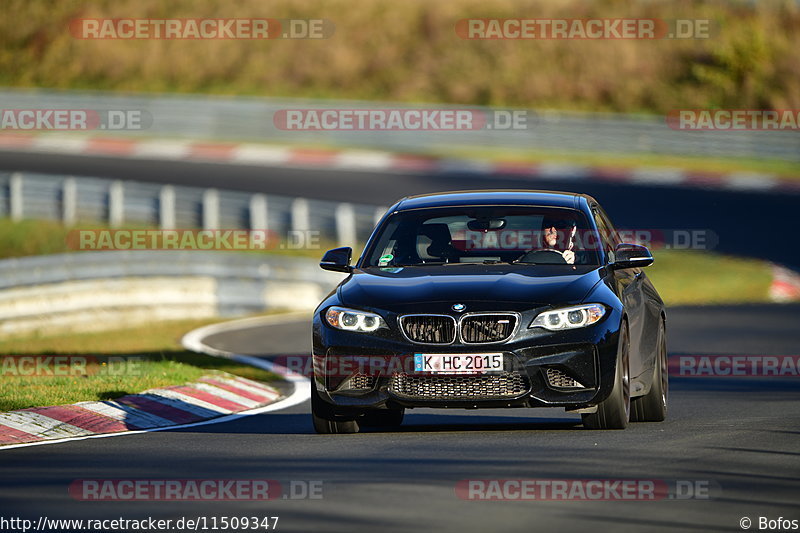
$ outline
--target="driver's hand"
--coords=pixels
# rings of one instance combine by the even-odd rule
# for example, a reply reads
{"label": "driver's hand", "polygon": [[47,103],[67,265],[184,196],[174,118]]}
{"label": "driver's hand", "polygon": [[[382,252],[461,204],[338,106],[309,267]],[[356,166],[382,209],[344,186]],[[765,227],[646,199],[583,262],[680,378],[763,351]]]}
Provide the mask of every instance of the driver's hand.
{"label": "driver's hand", "polygon": [[575,255],[574,251],[570,250],[568,250],[561,252],[561,253],[565,260],[567,264],[574,264],[575,259]]}

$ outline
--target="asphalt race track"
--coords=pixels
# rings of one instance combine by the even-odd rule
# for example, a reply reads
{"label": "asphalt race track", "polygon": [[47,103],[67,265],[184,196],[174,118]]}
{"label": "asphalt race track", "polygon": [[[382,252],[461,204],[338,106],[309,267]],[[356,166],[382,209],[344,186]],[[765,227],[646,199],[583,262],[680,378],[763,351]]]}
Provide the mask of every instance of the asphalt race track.
{"label": "asphalt race track", "polygon": [[[312,433],[308,402],[280,411],[209,426],[0,451],[0,504],[6,516],[62,518],[171,518],[207,516],[280,516],[278,531],[677,531],[740,531],[739,520],[747,516],[756,531],[759,517],[800,519],[797,497],[800,474],[800,387],[796,378],[672,378],[669,421],[652,424],[635,424],[624,431],[587,431],[580,426],[579,417],[559,410],[409,411],[401,430],[391,433],[373,430],[355,435],[321,436]],[[796,318],[800,305],[676,308],[668,310],[670,356],[691,354],[795,355],[800,339]],[[322,498],[260,502],[79,502],[69,496],[68,487],[75,479],[201,479],[274,479],[287,487],[291,481],[322,481]],[[472,501],[457,498],[456,482],[469,479],[638,479],[696,487],[701,498],[648,501]],[[207,339],[212,346],[268,357],[308,353],[310,338],[309,323],[302,321],[218,334]]]}
{"label": "asphalt race track", "polygon": [[525,188],[572,191],[591,194],[602,204],[618,228],[653,230],[706,230],[714,250],[725,253],[763,258],[800,270],[800,240],[796,225],[789,222],[797,209],[798,195],[778,192],[766,193],[752,191],[714,190],[652,186],[634,186],[578,179],[544,180],[522,180],[513,176],[486,176],[461,172],[431,175],[415,173],[387,173],[316,168],[291,168],[236,165],[182,161],[164,161],[88,156],[0,152],[0,171],[23,171],[91,176],[259,192],[370,204],[389,205],[403,196],[449,190],[500,188]]}
{"label": "asphalt race track", "polygon": [[[0,505],[6,517],[115,519],[279,516],[278,531],[650,531],[741,531],[740,519],[748,517],[757,531],[759,517],[800,519],[800,446],[800,382],[796,376],[777,378],[672,378],[669,419],[661,424],[635,424],[624,431],[590,431],[582,429],[579,416],[558,410],[410,411],[398,432],[365,431],[357,435],[321,436],[312,433],[308,402],[275,412],[207,426],[0,451]],[[522,181],[509,176],[390,174],[320,169],[276,168],[53,155],[0,153],[0,169],[111,177],[387,205],[401,196],[441,190],[497,188],[530,188],[584,191],[597,197],[620,227],[655,229],[712,229],[719,238],[718,251],[763,258],[799,268],[800,252],[796,231],[786,225],[796,210],[797,195],[620,185],[585,181]],[[798,304],[668,309],[669,351],[673,359],[681,355],[799,355]],[[269,502],[224,501],[214,502],[80,501],[69,495],[72,481],[86,480],[267,479],[280,481],[284,496]],[[647,501],[474,501],[458,498],[458,481],[493,479],[584,480],[650,480],[671,489],[680,484],[682,497]],[[309,354],[310,334],[308,320],[217,334],[206,340],[215,347],[266,358]],[[322,498],[306,498],[305,488],[320,486]]]}

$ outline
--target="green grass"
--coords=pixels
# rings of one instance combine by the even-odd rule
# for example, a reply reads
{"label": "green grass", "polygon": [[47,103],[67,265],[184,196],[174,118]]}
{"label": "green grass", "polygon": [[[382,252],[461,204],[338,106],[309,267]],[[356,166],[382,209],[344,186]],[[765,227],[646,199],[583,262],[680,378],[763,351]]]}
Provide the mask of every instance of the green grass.
{"label": "green grass", "polygon": [[[105,400],[141,392],[147,389],[186,383],[216,372],[225,372],[260,381],[271,381],[278,378],[272,373],[228,360],[186,351],[178,344],[181,336],[192,329],[216,321],[210,320],[194,320],[159,323],[143,327],[116,330],[108,332],[8,338],[0,340],[0,358],[4,364],[4,375],[0,380],[0,412],[38,406],[58,405],[84,401]],[[80,375],[39,376],[13,376],[13,368],[25,370],[25,366],[13,365],[5,356],[32,356],[68,355],[86,359],[73,359],[71,367]]]}
{"label": "green grass", "polygon": [[[478,146],[431,146],[426,151],[413,154],[425,157],[444,158],[451,158],[480,161],[498,161],[533,165],[543,163],[554,163],[606,167],[610,169],[665,168],[673,168],[700,173],[719,174],[722,179],[733,172],[772,174],[784,178],[800,180],[800,163],[776,159],[763,159],[743,157],[733,157],[719,158],[704,156],[653,154],[649,153],[631,154],[601,152],[545,150]],[[330,150],[340,150],[342,146],[317,143],[286,144],[293,148]],[[348,145],[348,148],[370,151],[376,148],[368,146]]]}
{"label": "green grass", "polygon": [[450,148],[446,149],[431,149],[431,155],[471,159],[483,159],[535,164],[545,162],[550,162],[614,168],[632,169],[644,167],[653,168],[674,168],[701,173],[720,174],[724,175],[735,172],[746,172],[772,174],[780,177],[800,180],[800,163],[773,159],[737,158],[718,158],[702,156],[649,154],[626,154],[562,151],[519,150],[498,148]]}
{"label": "green grass", "polygon": [[[107,225],[95,222],[87,223],[81,223],[73,228],[69,228],[57,222],[42,220],[30,220],[12,221],[7,218],[0,218],[0,259],[16,257],[74,252],[81,253],[73,247],[78,244],[75,238],[70,239],[70,231],[77,229],[90,230],[98,230],[109,229]],[[284,240],[272,243],[270,249],[260,250],[219,250],[218,253],[244,253],[307,257],[316,259],[320,259],[325,250],[335,247],[335,243],[320,239],[316,247],[293,248]],[[114,228],[119,230],[154,229],[158,228],[142,225],[127,225],[122,228]],[[70,246],[70,240],[76,244]]]}
{"label": "green grass", "polygon": [[645,270],[667,305],[697,305],[753,303],[769,301],[769,288],[772,280],[771,265],[762,260],[733,257],[709,252],[691,251],[662,250],[654,251],[655,263]]}
{"label": "green grass", "polygon": [[[769,301],[768,290],[771,280],[770,264],[761,260],[726,256],[709,252],[665,250],[655,250],[656,264],[646,271],[656,281],[658,290],[669,304],[737,303]],[[64,252],[68,250],[65,241],[68,230],[56,223],[31,220],[11,223],[8,219],[0,219],[0,258]],[[331,243],[321,243],[319,249],[254,251],[249,253],[270,253],[305,257],[318,261],[324,250],[335,245]],[[103,333],[98,338],[113,344]],[[75,350],[81,350],[80,345],[75,345]],[[0,348],[4,347],[0,340]]]}
{"label": "green grass", "polygon": [[62,253],[68,251],[67,242],[68,229],[56,222],[36,220],[26,220],[15,222],[3,217],[0,221],[0,258],[21,257],[25,256]]}

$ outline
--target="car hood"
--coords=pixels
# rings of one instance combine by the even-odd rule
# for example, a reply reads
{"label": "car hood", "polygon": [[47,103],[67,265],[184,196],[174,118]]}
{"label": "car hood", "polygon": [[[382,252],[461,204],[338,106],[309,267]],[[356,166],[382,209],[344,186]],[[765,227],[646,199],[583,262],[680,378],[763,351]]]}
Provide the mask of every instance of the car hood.
{"label": "car hood", "polygon": [[468,306],[468,310],[491,309],[496,305],[512,310],[523,310],[542,305],[550,305],[580,302],[601,278],[602,268],[595,266],[568,266],[562,265],[546,266],[494,265],[452,265],[423,267],[357,269],[339,288],[339,298],[343,305],[359,308],[385,309],[400,312],[423,311],[434,311],[420,305],[431,304],[437,309],[442,306],[434,304],[478,303],[478,306]]}

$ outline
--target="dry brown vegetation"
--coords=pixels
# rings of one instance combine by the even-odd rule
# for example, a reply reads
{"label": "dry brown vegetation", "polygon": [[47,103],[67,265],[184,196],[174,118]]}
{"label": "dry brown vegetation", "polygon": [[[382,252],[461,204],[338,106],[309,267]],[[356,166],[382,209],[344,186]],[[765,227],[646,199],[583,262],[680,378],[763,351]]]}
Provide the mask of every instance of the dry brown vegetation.
{"label": "dry brown vegetation", "polygon": [[[800,108],[800,8],[797,3],[766,0],[745,3],[721,1],[630,2],[612,1],[452,0],[447,2],[359,0],[244,0],[231,3],[218,0],[99,0],[90,2],[26,0],[7,0],[0,26],[0,85],[138,91],[221,93],[225,94],[395,100],[660,113],[684,107]],[[70,34],[67,24],[76,17],[218,18],[325,18],[336,24],[334,37],[324,40],[75,40]],[[660,40],[463,40],[456,35],[455,22],[469,17],[532,18],[696,18],[713,20],[714,30],[710,39]]]}

